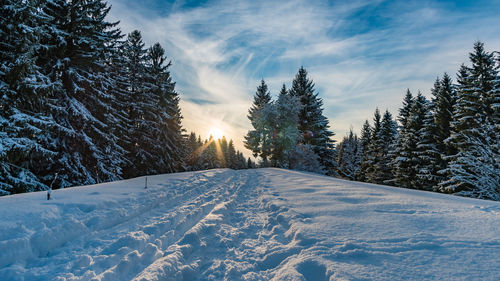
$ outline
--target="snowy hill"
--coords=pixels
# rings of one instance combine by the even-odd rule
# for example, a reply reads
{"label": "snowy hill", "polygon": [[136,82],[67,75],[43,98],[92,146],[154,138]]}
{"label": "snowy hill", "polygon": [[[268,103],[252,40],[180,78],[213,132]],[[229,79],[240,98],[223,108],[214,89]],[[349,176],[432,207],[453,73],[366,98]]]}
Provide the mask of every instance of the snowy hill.
{"label": "snowy hill", "polygon": [[144,177],[92,186],[56,190],[52,194],[53,200],[47,201],[44,192],[0,197],[0,280],[338,280],[425,280],[497,280],[500,275],[500,203],[347,181],[305,173],[277,169],[233,170],[221,169],[208,171],[152,176],[148,178],[148,189],[144,189]]}

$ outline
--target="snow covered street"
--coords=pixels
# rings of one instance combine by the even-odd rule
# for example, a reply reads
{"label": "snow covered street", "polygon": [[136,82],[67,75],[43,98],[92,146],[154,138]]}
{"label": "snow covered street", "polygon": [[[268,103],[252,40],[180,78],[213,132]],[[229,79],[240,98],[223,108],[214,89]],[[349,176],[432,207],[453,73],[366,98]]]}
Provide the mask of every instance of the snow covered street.
{"label": "snow covered street", "polygon": [[307,173],[276,169],[261,169],[241,170],[218,169],[206,171],[152,176],[148,177],[148,188],[144,189],[144,177],[92,186],[71,188],[52,191],[52,200],[47,201],[43,191],[0,198],[0,280],[333,280],[498,280],[500,273],[500,202],[487,201],[348,181]]}

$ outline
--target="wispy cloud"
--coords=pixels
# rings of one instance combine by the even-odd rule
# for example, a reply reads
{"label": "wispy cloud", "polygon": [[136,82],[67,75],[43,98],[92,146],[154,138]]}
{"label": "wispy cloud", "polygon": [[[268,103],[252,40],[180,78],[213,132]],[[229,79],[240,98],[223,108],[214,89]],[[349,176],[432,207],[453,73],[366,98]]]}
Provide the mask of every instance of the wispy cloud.
{"label": "wispy cloud", "polygon": [[124,32],[140,29],[147,44],[159,42],[166,48],[168,56],[173,60],[172,72],[182,99],[181,105],[185,127],[205,136],[212,127],[218,127],[236,142],[238,149],[243,150],[242,137],[250,127],[246,115],[259,80],[264,77],[275,95],[283,83],[289,85],[299,67],[306,66],[325,104],[325,114],[329,117],[338,140],[353,126],[358,131],[364,119],[371,118],[374,108],[390,109],[395,115],[406,87],[428,93],[436,76],[446,72],[454,74],[459,65],[465,61],[474,41],[483,39],[489,49],[500,50],[500,39],[497,28],[500,22],[493,10],[500,10],[500,2],[482,1],[477,4],[454,2],[414,1],[405,2],[387,1],[341,1],[337,3],[298,0],[290,1],[210,1],[197,6],[187,6],[180,2],[171,4],[150,0],[140,3],[130,0],[109,0],[112,5],[110,20],[121,20],[120,26]]}

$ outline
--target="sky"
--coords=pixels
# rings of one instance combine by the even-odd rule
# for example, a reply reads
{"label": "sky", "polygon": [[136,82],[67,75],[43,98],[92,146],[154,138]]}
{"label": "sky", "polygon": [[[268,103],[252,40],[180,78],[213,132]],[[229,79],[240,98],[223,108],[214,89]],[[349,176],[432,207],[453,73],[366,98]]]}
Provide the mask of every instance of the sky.
{"label": "sky", "polygon": [[314,83],[317,92],[324,102],[324,114],[329,120],[337,142],[352,128],[358,134],[365,119],[371,120],[375,109],[388,110],[395,116],[408,87],[413,93],[420,91],[428,97],[436,77],[448,72],[453,78],[462,62],[468,64],[468,54],[477,40],[483,41],[487,51],[500,51],[500,0],[456,1],[385,1],[381,0],[325,1],[310,1],[222,0],[210,1],[108,0],[112,7],[108,17],[109,21],[120,21],[119,27],[125,35],[136,29],[141,31],[145,43],[149,46],[158,42],[165,48],[167,57],[173,62],[170,70],[181,98],[181,106],[184,128],[207,138],[211,130],[218,129],[235,142],[236,147],[248,157],[251,153],[243,147],[243,137],[251,127],[247,114],[260,79],[265,79],[273,96],[277,95],[284,82],[288,88],[299,68],[304,65]]}

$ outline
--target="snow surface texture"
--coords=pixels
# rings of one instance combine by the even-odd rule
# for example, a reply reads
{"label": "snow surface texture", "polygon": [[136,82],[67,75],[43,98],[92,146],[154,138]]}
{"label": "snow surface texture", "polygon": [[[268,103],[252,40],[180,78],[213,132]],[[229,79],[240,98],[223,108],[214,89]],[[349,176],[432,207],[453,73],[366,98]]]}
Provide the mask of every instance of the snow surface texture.
{"label": "snow surface texture", "polygon": [[148,177],[148,188],[144,190],[144,177],[92,186],[56,190],[52,192],[52,200],[47,201],[45,191],[0,198],[0,280],[316,280],[426,280],[498,280],[500,273],[500,203],[342,180],[306,173],[275,169],[240,170],[219,169],[206,171],[154,176]]}

